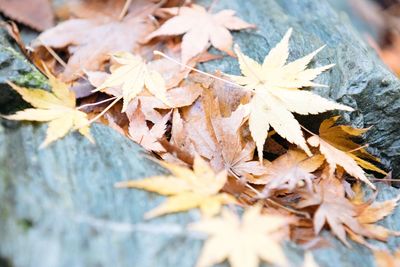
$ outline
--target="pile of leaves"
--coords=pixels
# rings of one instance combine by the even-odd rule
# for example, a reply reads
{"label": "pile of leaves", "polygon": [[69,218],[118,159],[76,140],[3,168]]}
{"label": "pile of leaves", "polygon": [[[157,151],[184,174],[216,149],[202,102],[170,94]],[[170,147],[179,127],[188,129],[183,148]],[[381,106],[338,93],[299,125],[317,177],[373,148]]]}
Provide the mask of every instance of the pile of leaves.
{"label": "pile of leaves", "polygon": [[[372,249],[377,250],[368,240],[386,241],[390,236],[398,233],[375,224],[394,210],[398,199],[376,202],[374,192],[368,199],[363,194],[376,189],[365,171],[386,175],[376,164],[379,160],[367,152],[365,147],[355,142],[369,129],[359,129],[339,124],[339,116],[326,119],[321,124],[318,133],[313,133],[297,121],[294,114],[306,115],[335,110],[351,112],[353,108],[321,97],[306,88],[326,86],[313,81],[318,75],[335,66],[329,65],[308,68],[309,63],[323,47],[288,63],[291,28],[260,63],[243,53],[234,45],[231,31],[245,30],[252,31],[257,27],[236,16],[233,10],[215,11],[188,1],[115,0],[117,1],[70,1],[62,7],[63,21],[41,33],[32,44],[33,50],[27,53],[34,64],[47,75],[52,91],[23,88],[15,84],[9,83],[32,107],[4,117],[11,120],[21,120],[49,122],[47,136],[41,147],[45,147],[75,129],[94,143],[89,128],[91,123],[98,121],[108,125],[140,145],[152,155],[159,164],[170,171],[170,175],[120,182],[115,186],[121,188],[138,188],[167,196],[165,202],[146,214],[147,219],[171,213],[199,209],[204,219],[189,226],[191,230],[205,233],[209,236],[198,262],[198,266],[211,266],[228,258],[231,266],[258,266],[260,259],[281,266],[289,265],[282,248],[283,241],[292,240],[307,249],[323,246],[322,229],[328,229],[349,248],[349,238]],[[210,46],[218,49],[226,56],[237,58],[242,75],[218,72],[205,73],[195,68],[197,64],[211,60],[220,60],[221,56],[208,53]],[[304,266],[317,266],[308,253]]]}

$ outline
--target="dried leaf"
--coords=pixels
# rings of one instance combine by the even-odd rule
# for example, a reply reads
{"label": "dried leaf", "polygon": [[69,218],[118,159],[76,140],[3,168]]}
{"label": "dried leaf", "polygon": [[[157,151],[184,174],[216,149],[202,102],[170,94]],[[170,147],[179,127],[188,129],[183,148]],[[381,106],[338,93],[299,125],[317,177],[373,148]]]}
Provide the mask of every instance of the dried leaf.
{"label": "dried leaf", "polygon": [[165,152],[164,147],[157,141],[163,137],[166,131],[167,123],[171,115],[171,111],[166,115],[158,122],[151,127],[151,129],[148,128],[144,114],[141,110],[140,101],[135,112],[130,116],[128,117],[130,121],[129,126],[129,136],[132,140],[141,145],[148,151],[161,152]]}
{"label": "dried leaf", "polygon": [[364,171],[358,166],[355,160],[344,152],[334,147],[317,136],[312,136],[307,140],[310,145],[315,147],[319,147],[320,151],[324,156],[326,160],[329,165],[331,176],[334,172],[336,170],[337,166],[341,166],[347,173],[356,178],[368,184],[371,188],[376,189],[376,188],[368,179],[365,175]]}
{"label": "dried leaf", "polygon": [[4,13],[5,15],[38,31],[42,31],[53,26],[54,22],[54,16],[53,11],[50,0],[30,0],[29,2],[18,0],[0,0],[0,11]]}
{"label": "dried leaf", "polygon": [[253,28],[254,26],[234,16],[236,11],[230,10],[223,10],[215,14],[209,13],[204,7],[194,4],[189,7],[169,8],[162,9],[165,12],[175,16],[168,20],[158,29],[146,37],[148,41],[156,37],[160,36],[183,35],[182,44],[182,63],[186,63],[192,58],[199,54],[208,48],[210,44],[218,49],[231,54],[232,41],[232,37],[229,30],[239,30],[247,28]]}
{"label": "dried leaf", "polygon": [[[68,61],[62,77],[66,81],[71,81],[76,79],[83,74],[84,71],[97,71],[101,69],[104,63],[109,59],[111,54],[122,51],[130,52],[134,52],[139,49],[139,42],[147,33],[153,29],[152,25],[148,20],[148,15],[152,13],[156,7],[153,3],[143,0],[132,1],[136,12],[130,11],[122,20],[118,20],[117,16],[101,16],[85,19],[71,19],[61,23],[54,27],[42,33],[34,44],[35,48],[44,45],[58,49],[66,47],[71,55]],[[123,5],[113,10],[113,14],[119,14],[125,1],[117,1]],[[100,1],[90,1],[91,4]]]}
{"label": "dried leaf", "polygon": [[287,260],[280,244],[287,236],[287,232],[289,224],[293,223],[293,219],[289,217],[276,215],[261,214],[261,206],[254,206],[247,209],[240,220],[236,214],[228,210],[223,210],[222,217],[206,219],[188,226],[191,230],[208,234],[209,238],[205,243],[196,267],[207,267],[222,262],[227,259],[232,267],[258,267],[260,259],[281,266],[287,266]]}
{"label": "dried leaf", "polygon": [[235,199],[231,196],[225,193],[218,193],[227,181],[227,176],[225,171],[214,173],[210,167],[200,156],[196,156],[194,162],[193,171],[185,167],[161,161],[159,164],[170,171],[173,174],[169,176],[156,176],[147,178],[142,180],[121,182],[116,184],[117,187],[122,187],[137,188],[169,196],[166,202],[146,214],[145,217],[150,218],[169,213],[184,211],[198,207],[204,216],[212,216],[219,213],[222,205],[230,203],[235,203]]}
{"label": "dried leaf", "polygon": [[395,254],[391,254],[389,251],[383,250],[378,250],[374,251],[375,262],[377,267],[400,267],[400,251],[398,248],[398,250],[393,253]]}
{"label": "dried leaf", "polygon": [[279,190],[285,190],[292,191],[304,182],[309,190],[312,190],[312,182],[315,177],[312,173],[316,170],[323,164],[324,158],[320,155],[316,155],[310,158],[303,152],[298,150],[290,150],[275,160],[269,165],[265,174],[250,181],[251,183],[258,184],[266,184],[264,191]]}
{"label": "dried leaf", "polygon": [[23,88],[9,82],[10,86],[21,95],[24,100],[32,105],[35,108],[29,108],[18,112],[12,115],[4,116],[6,119],[13,120],[25,120],[32,121],[49,122],[49,126],[47,130],[46,138],[40,147],[45,147],[56,140],[62,138],[72,130],[77,130],[93,143],[94,141],[90,133],[87,116],[87,114],[76,109],[75,102],[75,96],[73,92],[69,90],[69,86],[66,84],[58,80],[46,69],[50,84],[53,93],[40,89]]}
{"label": "dried leaf", "polygon": [[324,120],[321,124],[319,131],[319,136],[327,142],[338,149],[343,151],[357,162],[359,166],[365,169],[371,170],[382,174],[387,175],[387,173],[368,161],[364,160],[363,158],[370,160],[379,162],[379,159],[375,157],[370,154],[363,148],[351,140],[352,137],[358,137],[365,133],[369,128],[361,129],[354,128],[346,125],[334,125],[336,121],[340,118],[340,116],[336,116],[329,119]]}
{"label": "dried leaf", "polygon": [[113,55],[113,58],[119,65],[113,65],[111,69],[111,74],[104,83],[97,88],[96,91],[102,90],[106,88],[121,86],[122,90],[123,104],[122,112],[125,112],[131,100],[133,99],[145,88],[163,102],[168,105],[165,82],[161,74],[148,68],[146,64],[140,56],[136,56],[125,52],[120,52]]}

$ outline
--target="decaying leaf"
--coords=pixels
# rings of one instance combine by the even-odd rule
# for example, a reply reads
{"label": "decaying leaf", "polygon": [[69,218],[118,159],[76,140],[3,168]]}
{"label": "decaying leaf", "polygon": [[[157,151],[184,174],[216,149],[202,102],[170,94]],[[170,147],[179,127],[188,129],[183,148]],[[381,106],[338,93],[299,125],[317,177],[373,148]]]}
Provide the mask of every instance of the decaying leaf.
{"label": "decaying leaf", "polygon": [[204,233],[210,236],[205,243],[196,267],[207,267],[222,262],[227,259],[232,267],[258,267],[260,259],[281,266],[287,266],[287,261],[280,243],[287,238],[288,230],[288,226],[293,222],[293,218],[277,215],[261,214],[261,206],[254,206],[247,209],[244,213],[241,219],[234,213],[228,210],[223,210],[221,217],[205,219],[189,226],[191,230]]}
{"label": "decaying leaf", "polygon": [[171,112],[165,115],[160,121],[155,124],[149,129],[146,121],[145,116],[142,111],[140,101],[135,112],[130,116],[128,117],[130,121],[129,126],[129,137],[134,141],[142,145],[145,149],[149,151],[160,152],[166,152],[162,145],[157,141],[164,136],[166,131],[167,123],[171,115]]}
{"label": "decaying leaf", "polygon": [[199,208],[204,216],[212,216],[216,214],[220,211],[222,205],[236,202],[233,197],[225,193],[219,193],[227,180],[227,176],[226,171],[215,173],[210,167],[207,162],[203,160],[200,156],[196,156],[194,161],[193,170],[174,164],[161,161],[158,163],[173,174],[169,176],[156,176],[147,178],[142,180],[121,182],[116,184],[117,187],[130,188],[137,188],[169,196],[166,202],[146,214],[145,217],[150,218],[169,213],[184,211],[195,208]]}
{"label": "decaying leaf", "polygon": [[[361,184],[358,183],[353,186],[353,191],[355,192],[355,196],[350,200],[357,206],[358,212],[357,219],[363,226],[363,227],[369,231],[369,235],[365,237],[371,238],[382,241],[387,241],[388,237],[395,235],[399,235],[399,232],[393,231],[375,223],[383,219],[388,215],[392,214],[398,203],[400,197],[380,202],[377,202],[372,199],[370,201],[364,202],[364,194],[362,189]],[[369,247],[373,247],[367,243],[362,236],[353,233],[350,236],[353,240]]]}
{"label": "decaying leaf", "polygon": [[347,227],[357,234],[368,237],[369,233],[357,219],[357,209],[345,196],[345,192],[342,183],[337,179],[327,178],[320,181],[318,185],[316,185],[316,194],[308,193],[306,195],[307,197],[298,203],[298,207],[301,208],[318,205],[318,208],[315,213],[313,221],[314,225],[314,230],[317,235],[320,232],[325,224],[329,225],[333,233],[345,244],[350,247],[350,245],[346,239],[346,227]]}
{"label": "decaying leaf", "polygon": [[279,190],[285,190],[292,191],[303,182],[306,184],[308,189],[312,191],[312,181],[316,176],[312,173],[322,165],[324,160],[323,156],[319,155],[315,155],[310,158],[303,152],[299,150],[290,150],[272,162],[267,168],[266,173],[255,179],[250,180],[251,183],[258,184],[266,184],[264,191]]}
{"label": "decaying leaf", "polygon": [[74,93],[70,91],[68,85],[58,80],[47,70],[50,85],[52,89],[52,93],[41,89],[33,89],[20,87],[10,82],[9,85],[22,96],[25,101],[31,104],[35,108],[29,108],[18,112],[12,115],[4,116],[6,119],[13,120],[23,120],[32,121],[49,122],[46,137],[40,147],[45,147],[56,140],[63,137],[72,130],[77,130],[92,142],[94,142],[89,129],[89,122],[85,113],[76,109]]}
{"label": "decaying leaf", "polygon": [[[68,61],[62,77],[66,81],[71,81],[76,79],[86,71],[90,70],[95,71],[101,70],[104,63],[109,59],[111,54],[121,51],[134,52],[139,49],[138,43],[153,27],[147,16],[152,13],[157,6],[149,1],[145,0],[132,1],[131,7],[127,15],[120,21],[118,17],[126,1],[114,1],[118,4],[113,5],[112,13],[107,16],[96,16],[92,18],[85,18],[71,19],[61,23],[54,27],[42,33],[34,44],[35,48],[44,45],[58,49],[67,47],[71,55]],[[83,15],[92,14],[96,8],[102,8],[103,5],[98,5],[100,1],[88,1],[89,7],[85,10],[91,10],[91,13],[81,12],[77,15]]]}
{"label": "decaying leaf", "polygon": [[262,161],[262,156],[263,146],[267,137],[270,126],[280,135],[289,141],[299,146],[309,155],[312,155],[303,136],[300,125],[294,117],[292,112],[304,115],[309,114],[315,114],[335,109],[352,111],[353,109],[344,105],[333,102],[307,91],[296,90],[304,87],[317,86],[324,86],[319,84],[312,82],[319,74],[333,66],[329,65],[307,70],[307,66],[313,58],[322,48],[290,63],[286,64],[289,53],[289,39],[292,31],[290,28],[281,41],[269,53],[261,64],[243,54],[238,47],[235,49],[243,76],[228,75],[232,80],[250,90],[255,91],[250,103],[249,127],[253,138],[256,142],[260,161]]}
{"label": "decaying leaf", "polygon": [[236,17],[235,16],[235,11],[231,10],[223,10],[215,14],[210,14],[204,7],[193,4],[189,7],[169,8],[164,8],[163,11],[175,16],[174,17],[166,21],[160,28],[148,35],[146,39],[149,40],[159,36],[183,35],[182,44],[182,62],[187,63],[190,59],[199,54],[208,48],[210,44],[218,49],[231,54],[232,41],[232,37],[229,30],[239,30],[249,28],[253,28],[254,26]]}
{"label": "decaying leaf", "polygon": [[54,22],[54,16],[50,0],[30,0],[28,4],[26,1],[14,0],[0,0],[0,11],[4,13],[5,15],[38,31],[42,31],[53,26]]}

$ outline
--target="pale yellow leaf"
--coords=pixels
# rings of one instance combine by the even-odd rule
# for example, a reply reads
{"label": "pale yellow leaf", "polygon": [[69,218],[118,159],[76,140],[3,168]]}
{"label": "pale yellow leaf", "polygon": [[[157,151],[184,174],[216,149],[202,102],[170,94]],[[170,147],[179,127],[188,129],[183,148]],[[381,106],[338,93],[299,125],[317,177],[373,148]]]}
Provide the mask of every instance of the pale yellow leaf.
{"label": "pale yellow leaf", "polygon": [[235,214],[228,210],[223,210],[221,217],[204,219],[200,222],[194,223],[189,226],[190,230],[204,233],[209,235],[208,240],[206,240],[202,251],[197,263],[196,267],[208,267],[221,262],[227,259],[232,267],[258,267],[261,260],[281,266],[287,266],[287,261],[280,243],[287,238],[288,225],[294,222],[292,218],[284,216],[261,214],[261,207],[257,205],[247,209],[240,220]]}
{"label": "pale yellow leaf", "polygon": [[167,200],[159,206],[146,214],[145,218],[150,218],[169,213],[184,211],[194,208],[199,208],[204,216],[212,216],[219,212],[222,205],[237,202],[233,197],[224,193],[220,193],[220,191],[227,181],[227,175],[226,170],[216,174],[211,168],[208,163],[203,160],[200,156],[196,155],[194,162],[193,170],[176,164],[168,163],[160,160],[159,164],[169,170],[172,175],[150,177],[141,180],[121,182],[116,184],[117,187],[122,188],[126,187],[142,189],[160,194],[169,196]]}
{"label": "pale yellow leaf", "polygon": [[323,47],[301,58],[286,64],[287,59],[289,55],[289,39],[292,31],[290,28],[283,38],[269,53],[261,64],[245,55],[240,51],[239,47],[235,47],[235,52],[238,58],[241,71],[243,76],[227,75],[234,81],[249,90],[254,92],[253,98],[250,102],[251,110],[249,117],[249,126],[252,137],[256,143],[260,161],[262,161],[262,150],[270,128],[271,127],[280,135],[288,141],[297,145],[309,155],[311,154],[303,135],[300,125],[294,117],[292,113],[296,113],[304,115],[321,113],[330,110],[339,109],[349,111],[354,110],[347,106],[340,104],[334,102],[307,91],[299,91],[302,87],[319,86],[324,86],[312,82],[319,74],[333,66],[332,64],[311,69],[306,68],[313,58]]}
{"label": "pale yellow leaf", "polygon": [[33,89],[20,87],[14,84],[9,82],[10,86],[20,94],[23,98],[26,101],[35,107],[19,111],[12,115],[4,116],[6,119],[15,120],[23,120],[34,121],[49,122],[46,138],[40,147],[43,148],[56,140],[61,138],[71,131],[77,130],[89,140],[89,141],[94,142],[89,129],[89,122],[87,118],[87,114],[75,108],[75,97],[73,92],[68,89],[68,85],[56,79],[45,66],[46,72],[50,79],[50,84],[52,87],[52,93],[41,89]]}

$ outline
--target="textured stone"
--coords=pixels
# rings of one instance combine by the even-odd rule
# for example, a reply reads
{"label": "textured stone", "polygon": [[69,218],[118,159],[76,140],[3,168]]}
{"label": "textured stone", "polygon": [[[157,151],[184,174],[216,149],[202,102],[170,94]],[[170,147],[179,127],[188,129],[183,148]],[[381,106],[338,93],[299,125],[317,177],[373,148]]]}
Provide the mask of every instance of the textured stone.
{"label": "textured stone", "polygon": [[16,46],[10,39],[4,29],[0,29],[0,113],[8,113],[24,106],[26,106],[22,101],[21,97],[9,87],[6,81],[11,81],[19,85],[28,87],[39,88],[46,88],[47,84],[44,77],[20,52]]}
{"label": "textured stone", "polygon": [[[186,231],[185,225],[200,218],[199,213],[195,211],[166,216],[143,222],[143,214],[160,203],[165,198],[144,191],[112,188],[114,183],[123,180],[140,178],[165,172],[153,162],[144,157],[145,152],[132,142],[106,126],[96,124],[92,129],[97,144],[93,145],[78,134],[72,134],[45,149],[37,149],[45,136],[45,125],[38,125],[3,122],[0,133],[0,255],[5,267],[71,267],[105,267],[112,266],[127,267],[131,266],[150,267],[189,267],[194,265],[200,251],[203,237]],[[313,251],[315,257],[322,267],[353,266],[373,266],[371,252],[367,249],[356,244],[351,251],[327,233],[325,235],[331,242],[333,246]],[[286,254],[294,266],[300,266],[302,259],[302,250],[293,244],[286,244]],[[381,193],[377,199],[392,199],[400,193],[397,189],[380,184]],[[400,220],[400,211],[385,220],[384,225],[395,230]],[[389,243],[392,248],[400,246],[399,239],[392,238]]]}

